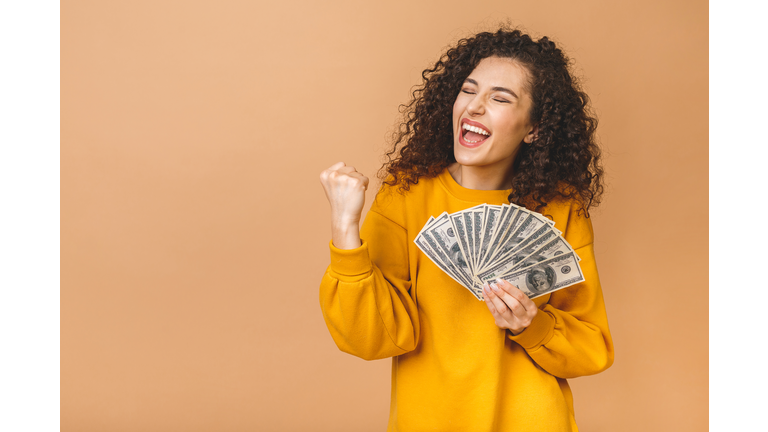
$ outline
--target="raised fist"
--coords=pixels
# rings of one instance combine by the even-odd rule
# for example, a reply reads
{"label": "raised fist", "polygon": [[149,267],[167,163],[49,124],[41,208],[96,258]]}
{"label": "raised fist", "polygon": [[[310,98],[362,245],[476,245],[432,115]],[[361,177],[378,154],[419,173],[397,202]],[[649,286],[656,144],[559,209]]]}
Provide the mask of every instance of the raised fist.
{"label": "raised fist", "polygon": [[331,207],[332,224],[339,227],[359,224],[365,200],[365,194],[369,181],[367,177],[357,171],[351,166],[346,166],[344,162],[338,162],[322,172],[319,178]]}

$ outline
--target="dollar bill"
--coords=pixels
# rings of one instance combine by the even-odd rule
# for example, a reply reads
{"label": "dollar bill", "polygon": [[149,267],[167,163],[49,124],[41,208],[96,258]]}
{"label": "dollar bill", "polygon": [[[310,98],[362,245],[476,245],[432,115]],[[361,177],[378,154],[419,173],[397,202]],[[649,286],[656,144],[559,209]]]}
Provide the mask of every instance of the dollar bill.
{"label": "dollar bill", "polygon": [[448,215],[444,213],[434,221],[432,226],[423,233],[428,242],[433,241],[435,245],[430,244],[433,248],[438,249],[438,247],[447,258],[446,264],[452,265],[467,283],[470,288],[473,284],[473,274],[468,263],[468,257],[464,257],[459,246],[457,237]]}
{"label": "dollar bill", "polygon": [[458,243],[464,259],[470,266],[470,270],[474,275],[475,271],[474,266],[471,265],[472,261],[467,257],[471,257],[471,249],[469,245],[469,240],[465,224],[463,213],[459,212],[449,215],[449,217],[457,237]]}
{"label": "dollar bill", "polygon": [[509,213],[511,206],[507,204],[503,204],[499,213],[496,217],[498,219],[494,225],[490,234],[490,238],[487,243],[487,247],[484,254],[480,258],[481,265],[485,262],[487,257],[490,252],[493,252],[493,245],[495,244],[495,240],[501,230],[504,226],[506,219],[506,215]]}
{"label": "dollar bill", "polygon": [[[507,281],[521,290],[531,299],[553,292],[584,281],[584,277],[573,252],[553,257],[513,271],[497,277]],[[486,282],[497,278],[489,275]]]}
{"label": "dollar bill", "polygon": [[541,261],[563,253],[574,252],[565,240],[558,236],[552,231],[550,231],[534,241],[530,242],[524,247],[519,248],[513,253],[501,261],[496,262],[489,268],[480,272],[478,276],[481,280],[494,278],[527,264],[533,264],[532,260],[536,260]]}
{"label": "dollar bill", "polygon": [[[520,256],[519,254],[521,249],[527,249],[528,245],[534,242],[546,234],[549,233],[556,235],[551,225],[547,224],[542,221],[538,221],[541,225],[534,231],[528,235],[524,232],[520,232],[517,236],[514,234],[509,237],[504,249],[495,255],[493,263],[497,263],[502,261],[506,261],[508,257],[515,255]],[[488,265],[496,265],[490,263],[478,269],[478,273],[488,268]],[[531,253],[536,249],[531,249],[521,255],[524,257]],[[528,228],[536,227],[537,222],[533,221]],[[539,243],[539,247],[543,245]]]}
{"label": "dollar bill", "polygon": [[[580,259],[562,236],[562,232],[555,227],[554,221],[540,214],[512,204],[494,205],[482,204],[451,214],[444,212],[436,218],[431,216],[414,240],[419,249],[443,271],[471,292],[477,299],[482,299],[482,286],[484,282],[499,277],[522,277],[519,272],[528,269],[531,276],[526,281],[528,288],[527,294],[537,296],[564,287],[563,283],[573,284],[572,280],[583,279],[578,263]],[[557,289],[546,290],[557,284]],[[549,267],[540,267],[544,262]]]}
{"label": "dollar bill", "polygon": [[465,232],[464,232],[466,243],[468,246],[466,258],[469,263],[474,253],[474,239],[472,235],[473,227],[473,220],[472,216],[470,212],[465,210],[466,211],[459,212],[464,222]]}
{"label": "dollar bill", "polygon": [[439,268],[458,283],[468,289],[472,290],[467,281],[462,278],[453,268],[445,263],[445,260],[440,258],[441,253],[437,252],[433,247],[431,247],[425,237],[420,235],[414,241],[418,248],[429,257],[432,262],[436,264]]}
{"label": "dollar bill", "polygon": [[[472,284],[471,279],[454,264],[446,253],[442,249],[435,240],[428,232],[423,232],[415,241],[416,243],[425,254],[441,268],[446,267],[449,271],[449,275],[455,276],[455,279],[461,284],[469,289],[471,288]],[[429,247],[421,247],[425,245]]]}
{"label": "dollar bill", "polygon": [[520,217],[520,208],[513,205],[507,207],[506,212],[500,218],[497,229],[492,235],[488,250],[483,258],[483,264],[484,264],[491,260],[510,231],[514,229],[515,221]]}
{"label": "dollar bill", "polygon": [[483,225],[485,208],[479,208],[481,209],[472,208],[471,213],[473,222],[472,231],[472,235],[474,246],[473,255],[471,258],[473,263],[473,267],[477,267],[477,257],[479,256],[481,247]]}
{"label": "dollar bill", "polygon": [[517,220],[524,219],[518,224],[516,220],[516,228],[513,227],[497,246],[495,251],[491,259],[494,261],[505,259],[520,243],[537,229],[541,227],[544,223],[528,212],[518,212],[520,215]]}
{"label": "dollar bill", "polygon": [[530,213],[533,214],[536,218],[545,223],[551,226],[552,226],[556,225],[554,221],[539,213],[534,212]]}
{"label": "dollar bill", "polygon": [[[430,216],[430,217],[427,222],[417,235],[416,237],[418,237],[423,231],[429,228],[435,219],[433,216]],[[445,212],[446,214],[448,213],[446,212]]]}
{"label": "dollar bill", "polygon": [[480,250],[478,255],[476,268],[481,267],[484,262],[484,258],[488,252],[492,236],[497,228],[500,214],[502,210],[502,206],[488,206],[484,217],[481,244]]}

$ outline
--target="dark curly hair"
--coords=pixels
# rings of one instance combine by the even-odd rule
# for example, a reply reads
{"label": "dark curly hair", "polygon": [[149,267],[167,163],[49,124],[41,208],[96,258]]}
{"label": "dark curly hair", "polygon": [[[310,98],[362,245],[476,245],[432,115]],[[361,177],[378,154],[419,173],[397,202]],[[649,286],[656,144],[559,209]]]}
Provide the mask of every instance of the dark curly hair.
{"label": "dark curly hair", "polygon": [[598,205],[603,191],[603,171],[600,161],[600,152],[595,135],[597,120],[591,113],[588,96],[569,72],[569,58],[545,36],[536,41],[519,30],[503,27],[494,33],[484,32],[459,40],[456,45],[445,52],[434,66],[422,72],[423,83],[414,89],[410,103],[399,107],[404,118],[392,135],[392,148],[385,153],[385,161],[378,174],[382,182],[405,191],[422,177],[434,177],[455,161],[453,150],[453,105],[464,81],[482,59],[493,56],[512,59],[527,69],[530,80],[529,86],[532,102],[530,123],[538,126],[537,135],[530,144],[523,143],[513,163],[512,191],[508,200],[538,212],[554,199],[576,200],[586,214],[590,208]]}

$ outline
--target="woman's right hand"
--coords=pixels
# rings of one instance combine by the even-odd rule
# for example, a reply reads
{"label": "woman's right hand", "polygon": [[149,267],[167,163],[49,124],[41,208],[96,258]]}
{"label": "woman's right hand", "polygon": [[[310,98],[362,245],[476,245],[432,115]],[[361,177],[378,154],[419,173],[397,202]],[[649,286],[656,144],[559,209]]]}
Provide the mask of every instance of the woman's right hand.
{"label": "woman's right hand", "polygon": [[354,167],[346,166],[344,162],[338,162],[322,172],[319,178],[331,207],[332,234],[334,246],[341,249],[353,249],[358,247],[362,244],[359,235],[359,225],[365,200],[365,194],[369,181],[367,177],[356,171]]}

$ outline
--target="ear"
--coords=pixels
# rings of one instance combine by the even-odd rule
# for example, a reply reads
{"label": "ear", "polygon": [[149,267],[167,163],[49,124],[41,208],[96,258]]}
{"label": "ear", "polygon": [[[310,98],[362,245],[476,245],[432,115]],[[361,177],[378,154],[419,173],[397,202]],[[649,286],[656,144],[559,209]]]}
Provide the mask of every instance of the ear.
{"label": "ear", "polygon": [[529,144],[538,137],[538,125],[534,125],[531,130],[524,138],[524,142]]}

